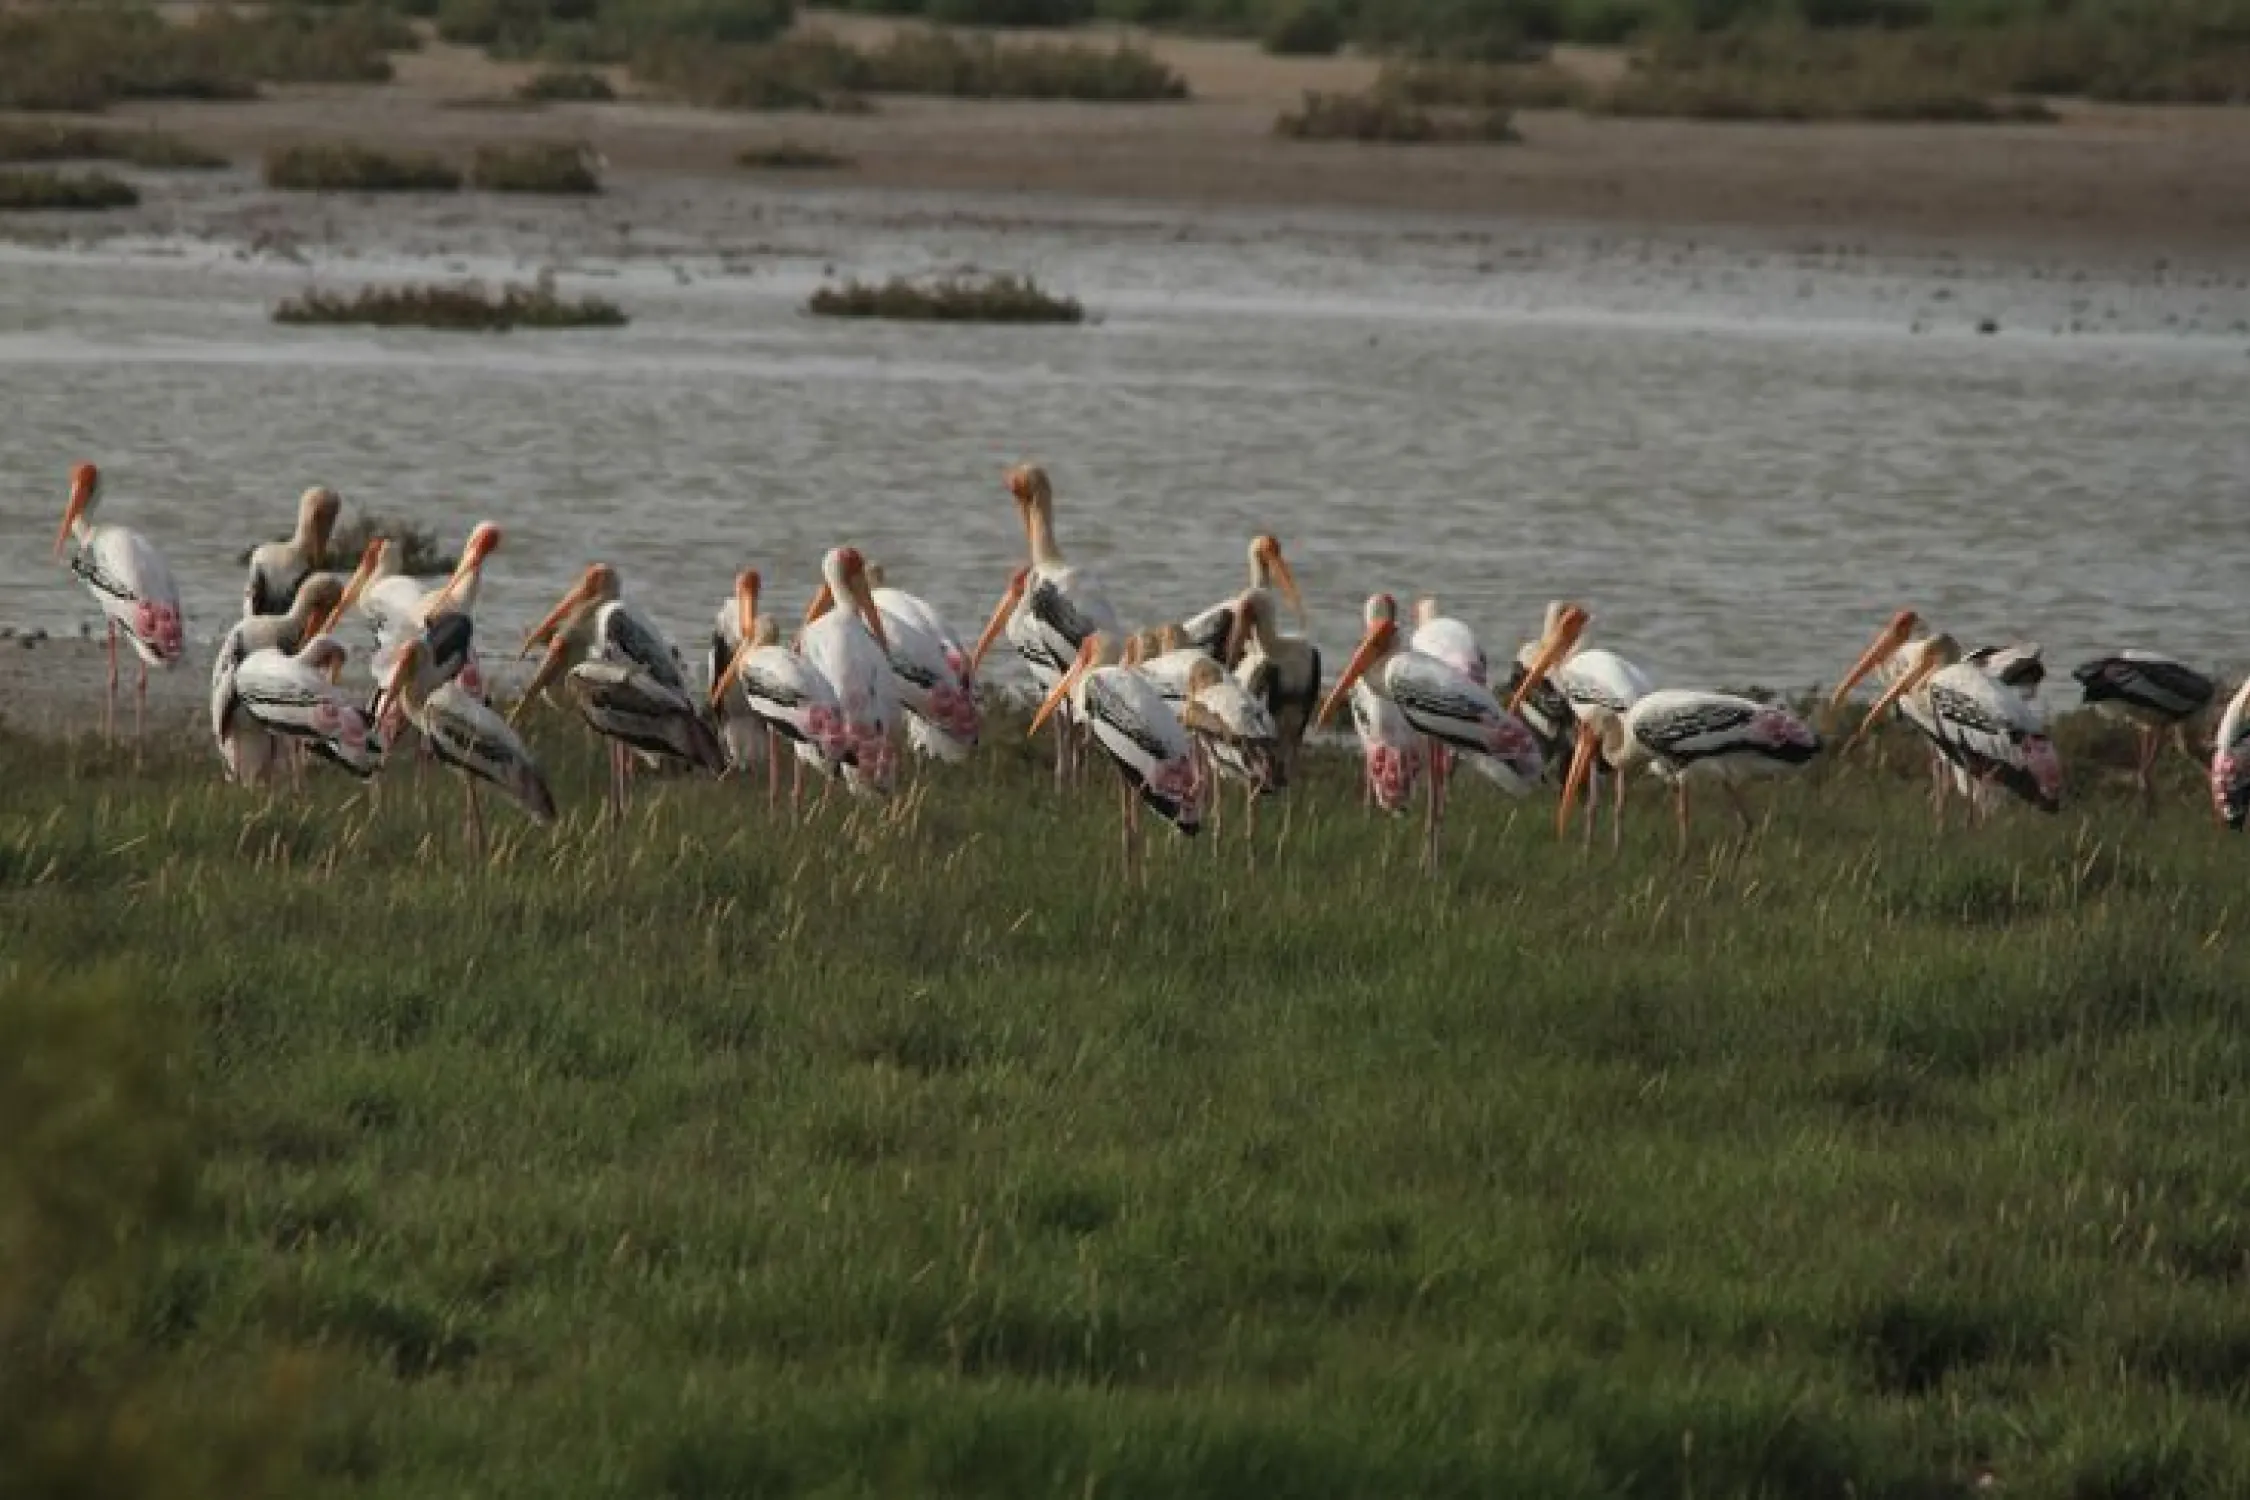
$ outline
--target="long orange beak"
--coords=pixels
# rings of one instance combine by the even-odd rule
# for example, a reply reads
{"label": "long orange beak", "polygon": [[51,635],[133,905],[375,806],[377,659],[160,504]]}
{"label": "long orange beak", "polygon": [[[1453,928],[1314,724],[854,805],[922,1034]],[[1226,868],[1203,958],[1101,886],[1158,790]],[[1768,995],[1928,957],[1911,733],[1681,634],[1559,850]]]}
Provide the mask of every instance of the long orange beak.
{"label": "long orange beak", "polygon": [[1831,711],[1840,707],[1853,688],[1903,647],[1920,623],[1917,615],[1912,610],[1900,610],[1892,616],[1834,691],[1828,705]]}
{"label": "long orange beak", "polygon": [[1350,690],[1373,665],[1389,651],[1396,635],[1397,627],[1394,621],[1378,620],[1370,625],[1361,643],[1321,707],[1312,727],[1317,730],[1325,726],[1345,700]]}
{"label": "long orange beak", "polygon": [[543,690],[563,672],[567,655],[566,642],[559,633],[550,638],[546,651],[537,669],[509,714],[509,723],[515,723]]}
{"label": "long orange beak", "polygon": [[752,634],[746,631],[741,641],[712,686],[709,697],[709,704],[715,710],[719,709],[740,675],[741,668],[747,657],[757,646]]}
{"label": "long orange beak", "polygon": [[1567,832],[1576,802],[1589,780],[1597,748],[1597,740],[1590,726],[1581,722],[1557,816],[1557,836]]}
{"label": "long orange beak", "polygon": [[1506,706],[1511,713],[1517,712],[1524,699],[1558,665],[1566,658],[1582,636],[1591,618],[1583,608],[1573,605],[1563,611],[1556,621],[1556,627],[1542,643],[1541,647]]}
{"label": "long orange beak", "polygon": [[833,592],[828,583],[824,580],[809,601],[800,624],[800,629],[813,623],[831,610],[835,603]]}
{"label": "long orange beak", "polygon": [[1096,638],[1090,635],[1082,645],[1072,666],[1057,683],[1043,702],[1031,722],[1027,738],[1035,737],[1042,726],[1084,677],[1094,663],[1098,650]]}
{"label": "long orange beak", "polygon": [[546,642],[555,635],[561,624],[593,597],[595,571],[591,566],[539,623],[526,636],[518,657],[527,656],[534,645]]}
{"label": "long orange beak", "polygon": [[321,628],[321,633],[329,633],[342,618],[346,611],[360,599],[373,577],[386,545],[385,538],[374,537],[365,545],[360,559],[349,579],[342,594]]}
{"label": "long orange beak", "polygon": [[66,543],[94,497],[95,481],[86,467],[82,466],[74,472],[71,490],[54,545],[54,557],[59,560],[63,554]]}
{"label": "long orange beak", "polygon": [[1918,687],[1945,664],[1940,653],[1930,650],[1912,669],[1895,680],[1873,706],[1845,748],[1847,753],[1857,746],[1885,711],[1899,700]]}
{"label": "long orange beak", "polygon": [[744,569],[737,577],[735,594],[737,606],[738,633],[742,641],[747,642],[754,633],[757,607],[762,584],[761,576],[756,569]]}
{"label": "long orange beak", "polygon": [[433,614],[448,604],[461,588],[478,574],[485,559],[500,543],[499,529],[486,524],[481,524],[470,534],[455,570],[427,608],[424,614]]}
{"label": "long orange beak", "polygon": [[1006,589],[982,633],[971,656],[971,671],[976,671],[992,645],[1004,629],[1013,611],[1027,589],[1029,574],[1027,569],[1018,569],[1012,576]]}

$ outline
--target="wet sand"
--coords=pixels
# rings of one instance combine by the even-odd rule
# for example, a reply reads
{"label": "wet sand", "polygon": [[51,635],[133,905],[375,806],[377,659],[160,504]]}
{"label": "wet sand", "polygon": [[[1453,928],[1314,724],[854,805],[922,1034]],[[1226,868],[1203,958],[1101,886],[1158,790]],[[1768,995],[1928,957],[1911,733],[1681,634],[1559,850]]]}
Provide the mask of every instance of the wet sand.
{"label": "wet sand", "polygon": [[[286,87],[244,104],[160,103],[122,107],[113,116],[171,127],[249,161],[272,145],[327,139],[457,150],[492,141],[575,136],[597,144],[620,180],[687,174],[751,177],[731,164],[741,146],[787,138],[849,154],[856,165],[839,173],[756,174],[764,187],[813,190],[834,185],[934,193],[1053,195],[1224,208],[1330,209],[1510,219],[1871,244],[2170,257],[2222,263],[2250,248],[2250,111],[2065,106],[2063,122],[2045,126],[1783,125],[1604,120],[1548,111],[1524,114],[1522,146],[1390,146],[1282,141],[1271,134],[1273,115],[1308,88],[1359,88],[1375,75],[1369,59],[1272,59],[1243,43],[1143,37],[1190,79],[1193,101],[1145,106],[883,98],[870,116],[715,113],[631,98],[612,105],[507,106],[511,87],[531,71],[438,43],[398,59],[399,79],[386,87]],[[270,211],[293,228],[319,220],[322,201],[305,197]],[[811,23],[865,39],[886,23],[825,15]],[[1566,63],[1590,72],[1615,65],[1614,58],[1576,53]]]}

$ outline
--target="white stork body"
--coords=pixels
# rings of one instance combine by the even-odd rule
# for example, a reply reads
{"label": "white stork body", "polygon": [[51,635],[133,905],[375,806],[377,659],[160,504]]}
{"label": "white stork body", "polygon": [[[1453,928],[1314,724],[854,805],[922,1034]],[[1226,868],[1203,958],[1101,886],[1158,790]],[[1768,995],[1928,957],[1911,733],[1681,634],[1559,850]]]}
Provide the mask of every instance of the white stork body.
{"label": "white stork body", "polygon": [[[346,607],[356,604],[371,629],[374,645],[370,668],[379,686],[386,683],[406,643],[431,631],[420,675],[434,684],[455,681],[481,702],[490,696],[474,641],[473,620],[484,560],[500,545],[501,533],[491,523],[479,523],[470,533],[454,572],[437,588],[425,588],[420,580],[399,571],[399,548],[387,537],[372,538],[345,593]],[[445,616],[457,616],[460,623],[440,632],[432,629]]]}
{"label": "white stork body", "polygon": [[139,661],[136,703],[136,735],[144,723],[148,668],[153,665],[168,669],[178,665],[185,653],[185,628],[177,584],[162,556],[140,533],[122,526],[91,523],[87,518],[99,498],[100,474],[93,464],[79,464],[73,471],[71,493],[55,544],[56,557],[63,557],[66,542],[71,544],[66,565],[95,598],[106,619],[109,662],[104,736],[113,735],[118,674],[117,639],[122,630]]}
{"label": "white stork body", "polygon": [[1471,628],[1459,619],[1439,614],[1436,599],[1424,597],[1416,602],[1416,626],[1408,642],[1409,650],[1438,660],[1480,687],[1489,684],[1489,668],[1486,654]]}
{"label": "white stork body", "polygon": [[871,596],[886,628],[894,687],[906,717],[907,742],[922,756],[951,763],[964,762],[978,743],[982,727],[969,651],[936,609],[921,597],[891,587],[874,587]]}
{"label": "white stork body", "polygon": [[229,779],[241,785],[259,785],[266,779],[279,746],[273,734],[242,708],[235,684],[239,665],[254,652],[273,651],[294,655],[310,640],[342,595],[342,580],[325,573],[306,580],[286,612],[252,615],[233,623],[214,651],[209,705],[212,731]]}
{"label": "white stork body", "polygon": [[[1624,715],[1655,688],[1652,680],[1636,665],[1606,648],[1578,649],[1556,668],[1552,677],[1578,727],[1577,734],[1600,746],[1606,722]],[[1612,785],[1612,844],[1621,840],[1621,817],[1627,777],[1613,765],[1607,769]],[[1594,831],[1594,799],[1589,797],[1585,833],[1590,841]]]}
{"label": "white stork body", "polygon": [[[851,607],[826,608],[804,626],[798,644],[799,653],[829,682],[852,751],[844,764],[845,785],[863,795],[887,795],[894,785],[897,759],[895,740],[902,714],[889,655],[865,616]],[[854,548],[832,548],[823,560],[823,594],[833,605],[864,597],[866,611],[879,620],[864,574],[864,562]]]}
{"label": "white stork body", "polygon": [[1122,834],[1126,872],[1130,880],[1135,869],[1138,808],[1145,803],[1183,834],[1195,834],[1201,826],[1207,780],[1202,773],[1191,736],[1156,684],[1132,666],[1104,664],[1120,653],[1117,637],[1097,632],[1082,645],[1068,670],[1050,691],[1031,723],[1033,734],[1068,701],[1094,743],[1119,772],[1123,811]]}
{"label": "white stork body", "polygon": [[294,654],[271,648],[251,651],[238,664],[231,679],[236,712],[249,716],[271,736],[302,741],[312,752],[363,779],[373,775],[382,763],[382,745],[362,711],[328,675],[346,656],[345,648],[332,637],[315,636]]}
{"label": "white stork body", "polygon": [[[1926,646],[1920,662],[1885,695],[1911,707],[1909,716],[1930,738],[1935,749],[1973,790],[2000,785],[2045,812],[2059,812],[2063,790],[2062,769],[2039,708],[1978,665],[1952,659],[1951,641],[1941,635]],[[1986,810],[1981,795],[1972,804],[1979,813]]]}
{"label": "white stork body", "polygon": [[682,687],[663,683],[636,664],[606,659],[582,661],[567,673],[566,687],[584,719],[599,735],[652,756],[675,759],[695,768],[718,773],[726,767],[726,752],[693,699]]}
{"label": "white stork body", "polygon": [[1425,743],[1395,706],[1364,681],[1353,684],[1350,699],[1355,728],[1363,751],[1363,788],[1367,802],[1388,814],[1404,812],[1425,766]]}
{"label": "white stork body", "polygon": [[[1280,633],[1277,627],[1275,593],[1267,587],[1254,587],[1236,600],[1235,633],[1229,644],[1235,678],[1272,718],[1278,741],[1273,776],[1276,790],[1287,787],[1293,777],[1304,737],[1319,707],[1323,668],[1320,650],[1305,636]],[[1277,550],[1272,561],[1277,570],[1282,566]],[[1287,590],[1295,601],[1293,581]]]}
{"label": "white stork body", "polygon": [[[1786,709],[1730,694],[1688,689],[1659,689],[1645,694],[1625,712],[1602,721],[1600,753],[1622,774],[1644,763],[1673,786],[1680,849],[1686,851],[1690,785],[1699,782],[1716,783],[1725,789],[1745,830],[1751,821],[1737,790],[1742,782],[1794,773],[1810,762],[1822,748],[1818,734]],[[1561,813],[1565,819],[1594,757],[1582,752],[1574,759]]]}
{"label": "white stork body", "polygon": [[1266,794],[1279,787],[1280,736],[1270,712],[1214,657],[1195,647],[1183,647],[1131,664],[1157,690],[1212,766],[1245,788],[1247,798]]}
{"label": "white stork body", "polygon": [[557,810],[542,772],[526,745],[505,719],[454,681],[427,690],[420,659],[429,649],[418,635],[405,643],[386,689],[395,713],[414,725],[438,759],[462,774],[467,802],[467,821],[475,849],[481,856],[484,838],[476,791],[479,781],[494,786],[537,822],[552,822]]}
{"label": "white stork body", "polygon": [[705,683],[731,766],[745,771],[763,762],[767,751],[767,729],[759,717],[750,711],[741,694],[717,691],[728,665],[741,650],[746,637],[742,611],[736,598],[731,598],[718,609],[708,647]]}
{"label": "white stork body", "polygon": [[2240,832],[2250,814],[2250,681],[2246,681],[2229,703],[2219,725],[2208,777],[2215,810],[2224,827]]}

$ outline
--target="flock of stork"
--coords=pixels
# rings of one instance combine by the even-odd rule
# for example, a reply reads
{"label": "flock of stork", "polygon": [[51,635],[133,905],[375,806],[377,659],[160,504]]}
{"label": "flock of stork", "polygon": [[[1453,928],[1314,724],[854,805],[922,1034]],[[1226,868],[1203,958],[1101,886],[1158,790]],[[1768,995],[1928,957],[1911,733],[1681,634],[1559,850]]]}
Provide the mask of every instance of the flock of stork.
{"label": "flock of stork", "polygon": [[[1118,771],[1127,872],[1136,865],[1141,806],[1191,834],[1216,807],[1222,782],[1240,786],[1247,806],[1289,787],[1304,738],[1349,704],[1364,756],[1364,800],[1392,813],[1426,789],[1425,865],[1436,868],[1449,773],[1461,761],[1518,797],[1559,776],[1561,831],[1586,795],[1585,837],[1594,836],[1597,778],[1612,787],[1611,839],[1617,840],[1629,776],[1642,767],[1670,786],[1683,850],[1694,783],[1721,786],[1747,826],[1739,783],[1802,768],[1822,751],[1821,735],[1785,707],[1723,692],[1661,687],[1619,654],[1585,644],[1586,609],[1558,601],[1497,682],[1472,629],[1421,599],[1409,629],[1389,593],[1365,601],[1365,634],[1340,675],[1326,684],[1317,647],[1279,627],[1282,600],[1303,620],[1302,598],[1278,542],[1263,534],[1250,542],[1248,587],[1188,619],[1128,632],[1094,576],[1062,554],[1045,470],[1026,464],[1006,472],[1027,548],[982,636],[970,647],[925,600],[893,588],[854,547],[833,548],[793,639],[760,606],[762,577],[746,569],[715,618],[704,685],[691,688],[680,652],[623,596],[615,569],[594,563],[525,639],[520,654],[542,653],[527,689],[508,716],[494,709],[472,622],[482,567],[502,538],[490,522],[474,527],[450,577],[433,589],[404,574],[389,540],[372,541],[348,579],[320,570],[341,503],[325,486],[305,491],[293,535],[252,552],[243,614],[216,648],[210,723],[229,777],[250,786],[302,767],[301,750],[369,778],[406,729],[465,780],[468,836],[483,850],[477,787],[492,786],[541,822],[556,814],[545,776],[512,722],[532,700],[567,702],[610,747],[610,811],[623,817],[635,765],[673,762],[717,774],[765,765],[769,802],[779,802],[785,758],[794,808],[807,769],[862,796],[887,796],[897,780],[900,744],[941,762],[967,758],[981,736],[979,665],[1002,635],[1022,657],[1042,695],[1031,732],[1053,722],[1058,784],[1090,749]],[[2064,783],[2037,694],[2044,672],[2036,644],[1969,651],[1904,610],[1890,620],[1833,693],[1832,708],[1870,677],[1884,686],[1858,733],[1893,711],[1927,741],[1936,815],[1959,793],[1979,821],[2002,792],[2054,812]],[[186,635],[176,586],[160,554],[135,530],[91,521],[101,475],[77,465],[56,547],[108,618],[108,732],[114,732],[121,632],[141,662],[135,726],[144,713],[148,668],[180,663]],[[2127,649],[2076,668],[2086,701],[2136,724],[2143,797],[2166,732],[2201,765],[2186,730],[2217,698],[2213,679],[2164,655]],[[2225,708],[2207,763],[2214,808],[2237,830],[2250,812],[2250,681]],[[350,652],[335,633],[356,608],[373,637],[365,689],[343,685]]]}

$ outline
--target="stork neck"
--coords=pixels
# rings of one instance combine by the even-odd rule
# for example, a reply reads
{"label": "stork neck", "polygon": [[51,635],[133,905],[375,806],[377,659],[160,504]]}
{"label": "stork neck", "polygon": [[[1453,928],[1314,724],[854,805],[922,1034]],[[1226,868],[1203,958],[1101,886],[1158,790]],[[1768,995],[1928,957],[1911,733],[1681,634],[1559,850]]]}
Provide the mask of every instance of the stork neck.
{"label": "stork neck", "polygon": [[1026,530],[1032,562],[1036,567],[1048,569],[1064,566],[1065,560],[1055,536],[1051,511],[1047,505],[1033,505],[1026,508]]}

